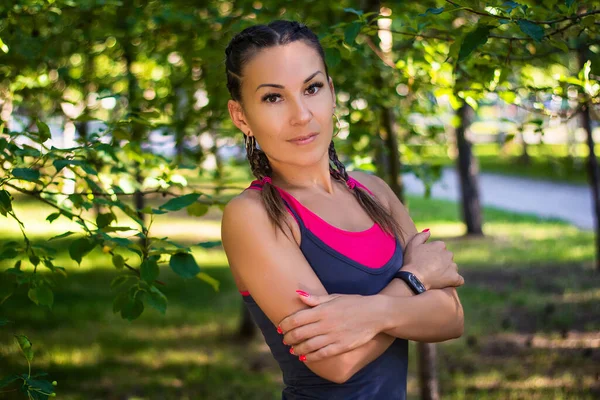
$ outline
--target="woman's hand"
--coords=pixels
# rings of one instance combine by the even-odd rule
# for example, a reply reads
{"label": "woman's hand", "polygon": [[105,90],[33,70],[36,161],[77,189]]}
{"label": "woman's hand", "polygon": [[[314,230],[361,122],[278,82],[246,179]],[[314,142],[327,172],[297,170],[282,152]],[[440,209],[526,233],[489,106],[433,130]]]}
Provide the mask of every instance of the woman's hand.
{"label": "woman's hand", "polygon": [[378,304],[375,296],[345,295],[336,294],[320,296],[298,291],[299,297],[303,302],[313,308],[299,311],[283,319],[278,327],[283,334],[283,343],[291,347],[290,353],[300,356],[302,361],[316,361],[350,351],[368,342],[380,332],[381,319],[377,315]]}
{"label": "woman's hand", "polygon": [[425,285],[426,289],[442,289],[448,287],[456,287],[464,284],[464,278],[458,272],[457,264],[453,262],[453,253],[447,250],[444,242],[440,241],[426,242],[430,235],[428,230],[416,234],[407,245],[405,250],[403,271],[409,271],[416,275],[419,280]]}

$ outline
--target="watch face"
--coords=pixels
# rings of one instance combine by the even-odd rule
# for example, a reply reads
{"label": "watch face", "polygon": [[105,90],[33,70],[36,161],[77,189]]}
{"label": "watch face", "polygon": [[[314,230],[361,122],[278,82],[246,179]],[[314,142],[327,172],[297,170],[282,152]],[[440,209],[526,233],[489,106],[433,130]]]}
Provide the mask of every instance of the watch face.
{"label": "watch face", "polygon": [[421,293],[425,291],[425,288],[419,280],[412,274],[409,277],[409,278],[411,282],[417,290]]}

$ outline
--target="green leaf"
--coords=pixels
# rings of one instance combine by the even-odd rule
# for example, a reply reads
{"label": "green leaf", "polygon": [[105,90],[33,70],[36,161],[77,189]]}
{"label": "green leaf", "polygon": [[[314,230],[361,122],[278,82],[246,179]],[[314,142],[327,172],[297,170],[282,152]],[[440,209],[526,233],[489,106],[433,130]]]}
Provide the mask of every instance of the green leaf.
{"label": "green leaf", "polygon": [[29,260],[34,267],[38,265],[40,261],[40,259],[37,255],[33,254],[29,254]]}
{"label": "green leaf", "polygon": [[26,381],[28,386],[34,390],[29,390],[29,394],[32,396],[33,400],[47,400],[49,396],[47,395],[54,393],[54,388],[51,382],[46,380],[41,380],[27,379]]}
{"label": "green leaf", "polygon": [[190,215],[198,217],[204,216],[209,210],[209,205],[204,204],[197,202],[187,207],[187,211],[188,215]]}
{"label": "green leaf", "polygon": [[[17,280],[16,276],[14,274],[4,273],[0,273],[0,305],[4,303],[7,299],[11,297],[17,288],[18,287]],[[4,324],[0,324],[1,327]]]}
{"label": "green leaf", "polygon": [[11,375],[1,380],[0,381],[0,388],[3,388],[10,385],[12,383],[21,379],[22,378],[18,375]]}
{"label": "green leaf", "polygon": [[459,53],[458,57],[459,61],[466,59],[473,51],[487,42],[490,31],[495,27],[490,25],[478,25],[474,30],[466,34],[462,42]]}
{"label": "green leaf", "polygon": [[14,335],[26,359],[30,362],[32,361],[34,354],[32,348],[32,344],[30,340],[24,335]]}
{"label": "green leaf", "polygon": [[344,40],[347,44],[351,45],[354,44],[356,38],[361,29],[362,25],[360,22],[355,21],[347,26],[344,33]]}
{"label": "green leaf", "polygon": [[201,194],[196,193],[193,193],[171,199],[161,206],[158,208],[162,210],[173,211],[177,211],[181,209],[189,206],[198,200]]}
{"label": "green leaf", "polygon": [[130,321],[134,320],[140,316],[144,310],[144,306],[141,300],[136,297],[135,299],[128,298],[128,300],[123,306],[121,310],[121,317]]}
{"label": "green leaf", "polygon": [[163,314],[167,313],[166,312],[168,302],[166,297],[159,289],[154,286],[151,286],[149,294],[147,298],[148,305],[154,308]]}
{"label": "green leaf", "polygon": [[12,211],[12,198],[9,192],[3,189],[1,190],[0,191],[0,212],[6,217],[6,213]]}
{"label": "green leaf", "polygon": [[551,38],[549,41],[549,42],[552,46],[557,48],[561,50],[566,53],[567,53],[570,51],[568,46],[566,42],[562,40],[559,40]]}
{"label": "green leaf", "polygon": [[132,277],[127,275],[126,275],[122,275],[116,277],[112,280],[110,285],[111,289],[113,289],[119,286],[124,283]]}
{"label": "green leaf", "polygon": [[58,218],[61,214],[61,212],[58,212],[47,215],[49,216],[45,219],[50,223],[51,223]]}
{"label": "green leaf", "polygon": [[333,68],[337,66],[340,63],[341,59],[341,55],[338,49],[336,48],[327,48],[326,50],[325,48],[326,61],[327,65],[329,68]]}
{"label": "green leaf", "polygon": [[209,275],[203,272],[200,272],[197,276],[197,278],[211,285],[215,292],[219,291],[220,282]]}
{"label": "green leaf", "polygon": [[565,5],[570,8],[575,2],[575,0],[565,0]]}
{"label": "green leaf", "polygon": [[29,168],[16,168],[12,170],[12,174],[15,178],[29,181],[33,182],[37,182],[38,181],[40,176],[40,171]]}
{"label": "green leaf", "polygon": [[0,261],[5,260],[13,259],[17,257],[19,255],[19,251],[18,253],[17,249],[11,247],[6,249],[1,253],[0,254]]}
{"label": "green leaf", "polygon": [[159,267],[157,263],[157,258],[152,257],[145,260],[140,267],[140,275],[142,279],[151,284],[159,275]]}
{"label": "green leaf", "polygon": [[96,223],[99,229],[102,229],[108,226],[115,218],[113,214],[111,213],[105,213],[103,214],[99,214],[96,219]]}
{"label": "green leaf", "polygon": [[506,11],[510,14],[514,9],[520,6],[521,5],[513,1],[506,1],[501,5],[507,7]]}
{"label": "green leaf", "polygon": [[208,249],[220,246],[222,245],[222,241],[218,240],[216,241],[211,241],[201,242],[197,243],[197,246],[199,246],[205,249]]}
{"label": "green leaf", "polygon": [[118,254],[114,254],[112,258],[112,262],[116,269],[121,269],[124,267],[125,263],[125,261],[122,255]]}
{"label": "green leaf", "polygon": [[43,285],[36,288],[35,287],[37,302],[40,305],[45,305],[51,308],[53,304],[54,298],[52,290],[47,286]]}
{"label": "green leaf", "polygon": [[56,159],[53,161],[53,165],[56,169],[58,173],[59,172],[64,168],[67,166],[72,165],[82,165],[84,161],[80,160],[60,159]]}
{"label": "green leaf", "polygon": [[437,15],[441,14],[444,10],[444,7],[439,7],[441,8],[428,8],[425,13],[419,14],[420,17],[422,17],[426,16],[430,14]]}
{"label": "green leaf", "polygon": [[113,302],[113,313],[115,313],[120,312],[128,300],[129,296],[128,291],[121,291],[115,298]]}
{"label": "green leaf", "polygon": [[527,20],[518,20],[517,23],[523,33],[525,33],[539,43],[543,39],[544,35],[544,30],[541,26],[531,22]]}
{"label": "green leaf", "polygon": [[40,138],[40,143],[44,143],[47,140],[51,139],[51,133],[49,127],[43,122],[39,120],[36,120],[36,125],[38,129],[38,134]]}
{"label": "green leaf", "polygon": [[172,255],[170,259],[170,266],[172,270],[180,276],[186,278],[191,278],[196,276],[201,271],[194,258],[191,254],[187,253],[177,253],[179,254]]}
{"label": "green leaf", "polygon": [[79,264],[81,264],[82,258],[86,255],[93,250],[96,245],[95,242],[87,238],[81,238],[72,242],[69,248],[69,254],[71,258]]}
{"label": "green leaf", "polygon": [[59,235],[53,237],[49,239],[49,241],[57,239],[61,239],[62,238],[67,237],[75,233],[75,232],[68,231],[68,232],[63,233]]}
{"label": "green leaf", "polygon": [[360,16],[364,15],[362,10],[357,10],[353,8],[344,8],[343,11],[347,13],[352,13],[357,15]]}

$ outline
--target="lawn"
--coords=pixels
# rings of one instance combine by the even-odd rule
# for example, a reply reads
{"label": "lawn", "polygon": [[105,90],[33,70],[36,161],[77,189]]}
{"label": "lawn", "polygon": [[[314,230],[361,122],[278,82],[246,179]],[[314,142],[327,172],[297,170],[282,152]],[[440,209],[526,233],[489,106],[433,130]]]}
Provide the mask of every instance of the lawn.
{"label": "lawn", "polygon": [[[169,303],[166,317],[150,308],[136,321],[128,322],[113,314],[110,281],[121,273],[113,268],[107,255],[96,249],[80,268],[65,255],[68,239],[55,244],[61,253],[57,264],[67,267],[69,277],[58,281],[52,310],[32,305],[23,289],[0,306],[0,318],[7,318],[12,323],[0,328],[0,376],[27,372],[27,364],[19,353],[12,333],[28,334],[34,346],[33,372],[44,371],[58,381],[57,392],[60,399],[166,399],[280,399],[281,377],[261,337],[248,343],[240,342],[235,335],[242,303],[231,279],[222,249],[205,250],[194,246],[194,255],[205,271],[221,283],[218,293],[201,280],[179,278],[165,266],[160,274]],[[462,338],[438,345],[439,378],[444,399],[591,399],[600,396],[600,276],[593,269],[593,235],[561,222],[507,213],[491,209],[485,209],[485,238],[463,237],[464,228],[458,220],[458,206],[449,202],[408,197],[410,212],[419,229],[430,228],[434,238],[446,240],[466,279],[466,285],[459,290],[466,316],[466,331]],[[193,218],[179,212],[156,220],[152,232],[190,245],[202,240],[218,239],[220,211],[216,208],[203,218]],[[49,210],[20,199],[15,206],[33,240],[41,241],[70,228],[60,219],[50,225],[43,221]],[[415,346],[410,345],[409,398],[418,399]],[[3,220],[0,240],[20,240],[17,224]],[[23,398],[9,391],[0,397],[10,399]]]}
{"label": "lawn", "polygon": [[[587,184],[587,161],[588,149],[583,143],[574,147],[574,156],[569,158],[567,145],[557,144],[548,144],[530,145],[527,150],[530,156],[529,163],[525,163],[521,157],[521,147],[516,143],[507,144],[503,150],[496,144],[483,143],[473,145],[473,151],[478,161],[480,171],[532,178],[536,179],[581,184]],[[433,165],[452,166],[456,164],[455,155],[449,153],[446,146],[433,145],[427,146],[416,146],[410,145],[404,152],[408,158],[407,163],[423,161]],[[596,155],[600,154],[600,144],[596,148]]]}

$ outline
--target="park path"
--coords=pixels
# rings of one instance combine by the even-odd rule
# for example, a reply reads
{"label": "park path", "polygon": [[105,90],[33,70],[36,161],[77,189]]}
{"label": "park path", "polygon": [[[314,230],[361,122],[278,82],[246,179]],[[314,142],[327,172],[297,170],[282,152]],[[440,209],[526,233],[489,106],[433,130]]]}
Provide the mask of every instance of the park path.
{"label": "park path", "polygon": [[[542,217],[551,217],[567,221],[582,229],[590,230],[594,228],[591,191],[589,186],[542,181],[526,178],[487,173],[479,173],[479,180],[480,194],[483,205],[521,213],[533,214]],[[455,169],[445,168],[442,173],[442,178],[432,186],[432,197],[456,201],[460,200],[460,184]],[[414,194],[424,194],[424,185],[413,174],[403,174],[403,180],[407,193]]]}

